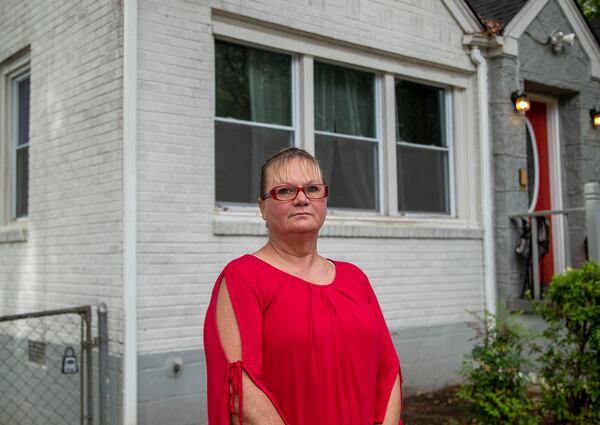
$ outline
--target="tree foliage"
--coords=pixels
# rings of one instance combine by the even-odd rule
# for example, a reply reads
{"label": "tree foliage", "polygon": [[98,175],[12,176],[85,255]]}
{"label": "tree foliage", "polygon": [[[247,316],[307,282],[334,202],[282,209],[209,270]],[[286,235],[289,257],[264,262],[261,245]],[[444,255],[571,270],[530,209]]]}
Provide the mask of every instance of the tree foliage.
{"label": "tree foliage", "polygon": [[[551,423],[555,425],[583,425],[600,424],[600,266],[590,261],[578,269],[569,269],[564,273],[553,277],[551,286],[544,293],[544,302],[534,304],[536,310],[544,320],[545,326],[542,334],[534,335],[524,330],[511,316],[498,317],[486,312],[469,325],[476,331],[476,341],[470,354],[466,355],[460,373],[466,380],[458,395],[467,402],[476,417],[475,423],[489,425],[528,425]],[[534,387],[541,392],[540,397],[531,398],[530,390]],[[527,347],[534,356],[531,362],[525,354]]]}
{"label": "tree foliage", "polygon": [[572,269],[561,275],[556,275],[545,295],[550,302],[538,305],[537,309],[548,326],[543,334],[545,343],[536,350],[540,355],[538,359],[545,383],[542,387],[542,395],[545,411],[552,415],[556,424],[579,424],[583,425],[600,423],[600,266],[592,262],[587,262],[581,269]]}
{"label": "tree foliage", "polygon": [[524,344],[527,338],[522,327],[508,318],[502,319],[485,311],[484,316],[474,315],[476,320],[468,324],[476,331],[476,342],[471,353],[465,357],[460,373],[466,380],[458,394],[459,398],[465,400],[476,417],[476,424],[495,425],[511,424],[520,425],[537,425],[540,419],[530,414],[533,406],[528,396],[529,378],[524,369],[528,366],[528,362],[523,354]]}
{"label": "tree foliage", "polygon": [[582,9],[584,14],[588,19],[594,18],[600,16],[600,0],[577,0],[577,1]]}

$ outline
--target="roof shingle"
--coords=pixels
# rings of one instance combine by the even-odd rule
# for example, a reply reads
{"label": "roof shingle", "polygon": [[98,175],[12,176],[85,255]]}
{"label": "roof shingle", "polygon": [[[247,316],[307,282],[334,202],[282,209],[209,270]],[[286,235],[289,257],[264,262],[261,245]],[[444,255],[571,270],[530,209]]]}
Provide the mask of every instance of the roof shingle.
{"label": "roof shingle", "polygon": [[466,0],[473,10],[480,18],[487,19],[493,19],[504,25],[506,25],[519,11],[527,2],[529,0]]}

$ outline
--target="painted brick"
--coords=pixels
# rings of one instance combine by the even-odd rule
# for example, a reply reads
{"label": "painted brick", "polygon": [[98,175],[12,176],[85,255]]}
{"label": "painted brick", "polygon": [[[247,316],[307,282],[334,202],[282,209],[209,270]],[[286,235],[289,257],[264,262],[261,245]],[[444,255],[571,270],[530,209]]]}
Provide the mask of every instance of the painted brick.
{"label": "painted brick", "polygon": [[[169,2],[155,0],[140,2],[139,23],[139,174],[139,323],[143,329],[138,340],[140,353],[201,347],[201,323],[213,283],[221,268],[230,260],[244,253],[254,251],[264,243],[264,237],[212,235],[214,202],[213,99],[213,51],[210,27],[212,8],[339,41],[360,47],[372,47],[389,53],[471,67],[461,45],[462,32],[441,2],[394,1],[316,1],[296,2],[272,0],[258,1],[217,1],[202,5],[181,1]],[[320,249],[325,255],[359,264],[371,277],[390,327],[424,326],[463,321],[466,317],[465,309],[481,310],[483,302],[481,240],[376,239],[327,237],[321,240]]]}
{"label": "painted brick", "polygon": [[49,3],[37,0],[8,0],[2,2],[0,18],[0,62],[30,46],[31,73],[30,172],[30,210],[27,242],[0,245],[0,315],[58,308],[103,302],[108,303],[111,351],[120,352],[121,304],[121,144],[122,66],[121,13],[118,2],[113,0],[60,0]]}
{"label": "painted brick", "polygon": [[[214,208],[214,125],[212,8],[363,49],[377,50],[393,56],[466,69],[473,68],[461,45],[462,32],[440,1],[335,1],[229,0],[206,2],[139,0],[138,149],[138,302],[139,350],[140,354],[202,348],[202,321],[215,278],[229,260],[260,247],[265,242],[262,236],[221,236],[213,234]],[[115,0],[51,2],[7,0],[0,26],[0,61],[30,44],[32,65],[31,206],[28,243],[0,244],[0,314],[78,304],[108,302],[112,351],[118,352],[121,340],[122,138],[122,41],[121,2]],[[481,239],[325,237],[319,248],[324,255],[358,264],[369,274],[390,328],[403,330],[465,321],[467,309],[480,310],[483,305]],[[13,290],[16,284],[24,289],[18,294]]]}

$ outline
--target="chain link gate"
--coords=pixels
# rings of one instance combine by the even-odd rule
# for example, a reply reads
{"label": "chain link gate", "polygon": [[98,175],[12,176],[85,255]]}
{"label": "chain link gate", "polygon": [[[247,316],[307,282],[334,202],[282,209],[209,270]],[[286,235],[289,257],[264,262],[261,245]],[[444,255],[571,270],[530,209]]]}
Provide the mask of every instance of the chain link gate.
{"label": "chain link gate", "polygon": [[0,425],[92,425],[93,399],[92,349],[94,348],[91,324],[92,318],[91,305],[76,308],[0,317]]}

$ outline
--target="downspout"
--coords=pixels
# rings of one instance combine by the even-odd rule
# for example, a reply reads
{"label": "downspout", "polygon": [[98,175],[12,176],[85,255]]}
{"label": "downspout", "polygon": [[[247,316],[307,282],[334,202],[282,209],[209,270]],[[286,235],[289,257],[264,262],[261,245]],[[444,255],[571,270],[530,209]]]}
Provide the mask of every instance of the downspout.
{"label": "downspout", "polygon": [[482,209],[482,217],[484,232],[483,248],[484,252],[484,279],[485,307],[491,314],[496,314],[497,297],[496,292],[496,273],[494,213],[494,186],[493,159],[490,135],[488,99],[488,71],[487,62],[477,46],[472,46],[471,58],[477,67],[478,91],[478,100],[480,113],[479,120],[480,149],[481,155],[480,159],[482,180],[481,185]]}
{"label": "downspout", "polygon": [[137,165],[136,161],[137,143],[137,0],[124,0],[123,19],[123,177],[123,327],[124,331],[123,352],[123,358],[122,421],[123,425],[137,425],[137,243]]}

